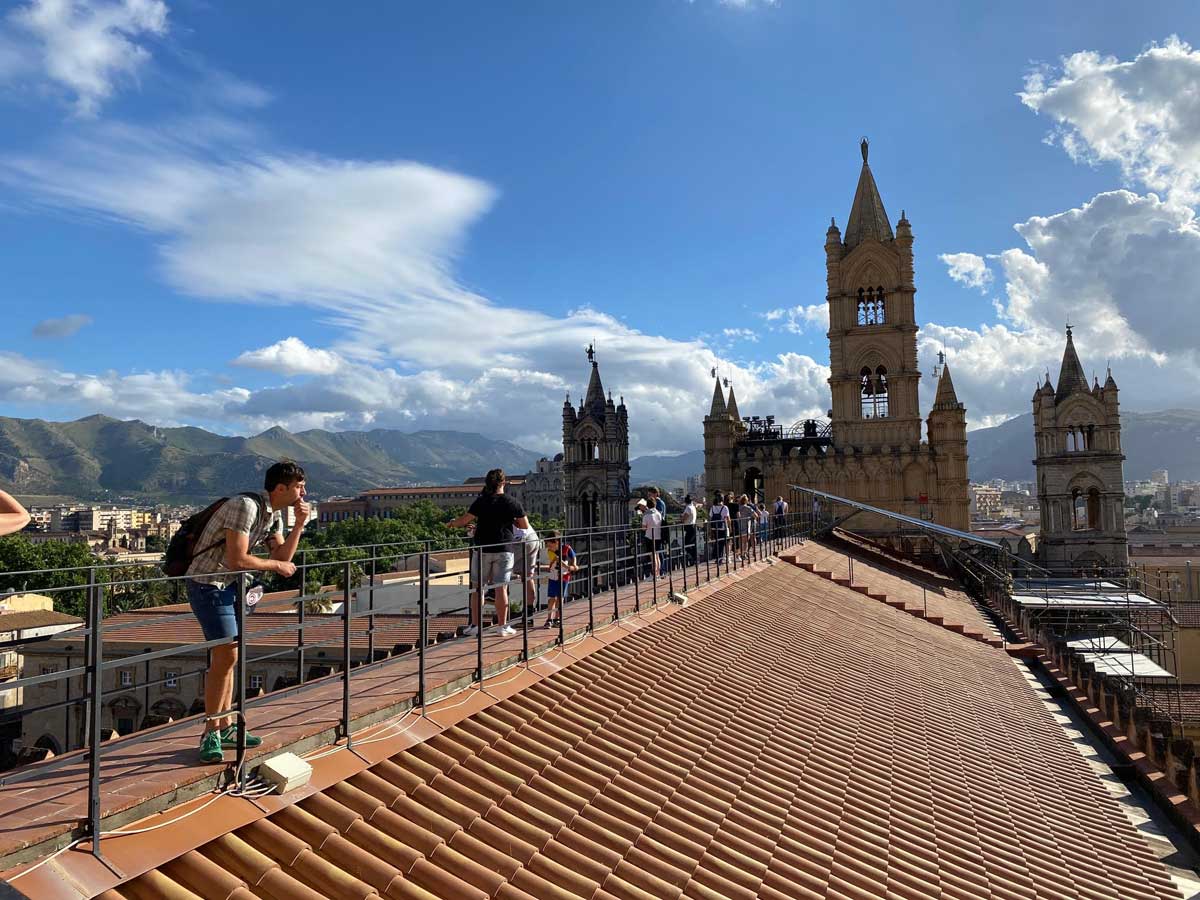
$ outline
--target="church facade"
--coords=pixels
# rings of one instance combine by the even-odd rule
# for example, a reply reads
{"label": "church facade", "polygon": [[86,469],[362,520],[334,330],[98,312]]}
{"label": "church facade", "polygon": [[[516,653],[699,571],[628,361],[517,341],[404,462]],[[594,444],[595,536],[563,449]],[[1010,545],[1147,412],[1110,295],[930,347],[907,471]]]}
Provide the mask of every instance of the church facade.
{"label": "church facade", "polygon": [[576,410],[567,396],[563,410],[563,441],[562,482],[566,505],[566,525],[569,530],[604,528],[629,524],[629,449],[628,414],[623,399],[615,405],[610,393],[606,398],[593,348],[588,347],[588,358],[592,367],[584,400]]}
{"label": "church facade", "polygon": [[1068,326],[1064,354],[1056,389],[1048,375],[1033,396],[1037,489],[1041,520],[1037,562],[1054,573],[1083,574],[1106,568],[1124,568],[1128,562],[1128,546],[1124,518],[1123,460],[1117,386],[1110,370],[1102,387],[1096,378],[1089,387]]}
{"label": "church facade", "polygon": [[[862,167],[844,237],[832,221],[825,242],[829,318],[831,422],[776,426],[772,418],[740,419],[732,386],[726,396],[718,379],[709,413],[704,419],[706,487],[710,490],[730,490],[769,500],[789,493],[788,484],[799,484],[962,530],[970,528],[965,409],[956,396],[948,365],[941,365],[934,405],[923,422],[920,411],[912,227],[903,212],[893,231],[868,162],[868,145],[862,141]],[[860,515],[854,526],[857,531],[892,530],[886,522],[870,522]]]}

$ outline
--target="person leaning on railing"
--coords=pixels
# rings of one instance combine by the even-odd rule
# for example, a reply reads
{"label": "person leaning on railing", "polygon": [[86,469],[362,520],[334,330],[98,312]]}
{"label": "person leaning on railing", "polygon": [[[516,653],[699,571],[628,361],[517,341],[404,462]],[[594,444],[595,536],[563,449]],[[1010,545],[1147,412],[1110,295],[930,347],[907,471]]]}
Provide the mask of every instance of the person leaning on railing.
{"label": "person leaning on railing", "polygon": [[30,521],[30,515],[14,497],[0,489],[0,536],[14,533],[23,530]]}
{"label": "person leaning on railing", "polygon": [[[296,566],[291,562],[311,509],[305,501],[305,475],[302,468],[294,462],[279,462],[266,469],[263,492],[229,498],[213,513],[195,542],[200,549],[187,568],[187,589],[190,605],[200,624],[206,641],[225,640],[229,642],[212,648],[211,663],[204,680],[206,721],[200,744],[200,759],[204,762],[220,762],[223,758],[223,748],[237,745],[237,732],[232,714],[234,671],[238,658],[237,579],[244,576],[229,573],[252,571],[271,572],[286,578],[295,574]],[[285,539],[282,533],[282,509],[292,506],[296,524]],[[260,544],[266,547],[270,556],[265,559],[251,555],[251,550]],[[245,742],[248,747],[261,745],[261,738],[246,733]]]}

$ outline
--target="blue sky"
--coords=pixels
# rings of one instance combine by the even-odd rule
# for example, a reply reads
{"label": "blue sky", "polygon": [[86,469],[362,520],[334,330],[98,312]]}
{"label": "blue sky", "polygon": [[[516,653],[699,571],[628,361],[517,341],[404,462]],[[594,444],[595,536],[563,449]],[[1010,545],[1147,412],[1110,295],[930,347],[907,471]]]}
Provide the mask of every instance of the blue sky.
{"label": "blue sky", "polygon": [[61,419],[96,412],[247,434],[272,425],[477,429],[546,450],[555,442],[563,394],[587,383],[583,344],[596,337],[606,384],[629,400],[636,453],[697,447],[714,364],[737,384],[742,411],[800,418],[827,406],[823,242],[830,215],[844,226],[859,169],[858,137],[871,137],[871,164],[893,223],[905,209],[915,232],[923,367],[945,345],[973,425],[1025,412],[1038,373],[1058,366],[1065,318],[1076,321],[1085,367],[1113,365],[1127,407],[1200,406],[1200,319],[1173,311],[1194,282],[1200,105],[1179,99],[1200,88],[1194,4],[827,4],[659,0],[639,3],[221,4],[183,0],[42,0],[9,5],[0,32],[0,98],[7,127],[0,135],[0,414]]}

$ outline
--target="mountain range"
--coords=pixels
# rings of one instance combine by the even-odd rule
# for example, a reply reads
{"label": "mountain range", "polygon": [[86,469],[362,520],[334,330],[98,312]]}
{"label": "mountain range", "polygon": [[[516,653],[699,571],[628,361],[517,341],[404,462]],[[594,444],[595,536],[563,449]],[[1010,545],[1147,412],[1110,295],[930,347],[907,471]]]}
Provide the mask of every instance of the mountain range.
{"label": "mountain range", "polygon": [[[259,485],[265,468],[280,458],[295,459],[305,467],[314,496],[351,495],[371,487],[460,482],[498,466],[513,474],[529,471],[544,454],[479,434],[453,431],[404,432],[389,430],[333,432],[316,429],[293,433],[277,426],[253,437],[227,437],[193,427],[166,428],[96,415],[70,422],[0,417],[0,487],[22,497],[110,500],[119,497],[166,502],[194,503]],[[1176,409],[1149,413],[1121,412],[1126,480],[1146,479],[1154,469],[1168,469],[1172,480],[1200,480],[1200,410]],[[1024,414],[994,427],[968,433],[971,480],[1034,480],[1032,415]],[[631,460],[631,484],[679,488],[687,477],[703,472],[702,449],[671,456],[643,456]]]}
{"label": "mountain range", "polygon": [[70,423],[0,417],[0,486],[18,496],[106,500],[118,497],[180,503],[198,502],[261,485],[264,469],[283,457],[304,465],[312,494],[319,497],[353,494],[372,487],[461,482],[497,466],[515,474],[529,471],[543,454],[478,434],[450,431],[402,432],[382,429],[362,432],[332,432],[314,429],[293,434],[278,426],[253,437],[227,437],[193,427],[166,428],[94,415]]}

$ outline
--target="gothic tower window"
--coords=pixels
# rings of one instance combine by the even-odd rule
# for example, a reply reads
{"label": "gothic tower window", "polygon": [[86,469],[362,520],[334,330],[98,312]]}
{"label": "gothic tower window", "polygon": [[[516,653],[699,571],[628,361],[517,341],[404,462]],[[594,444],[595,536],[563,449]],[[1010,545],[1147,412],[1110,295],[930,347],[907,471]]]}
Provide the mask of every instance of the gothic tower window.
{"label": "gothic tower window", "polygon": [[888,397],[887,372],[886,368],[880,364],[873,374],[869,367],[864,366],[860,373],[861,399],[861,414],[864,419],[884,418],[888,416]]}
{"label": "gothic tower window", "polygon": [[858,288],[857,313],[857,325],[878,325],[885,324],[885,314],[884,291],[880,285],[879,287]]}

